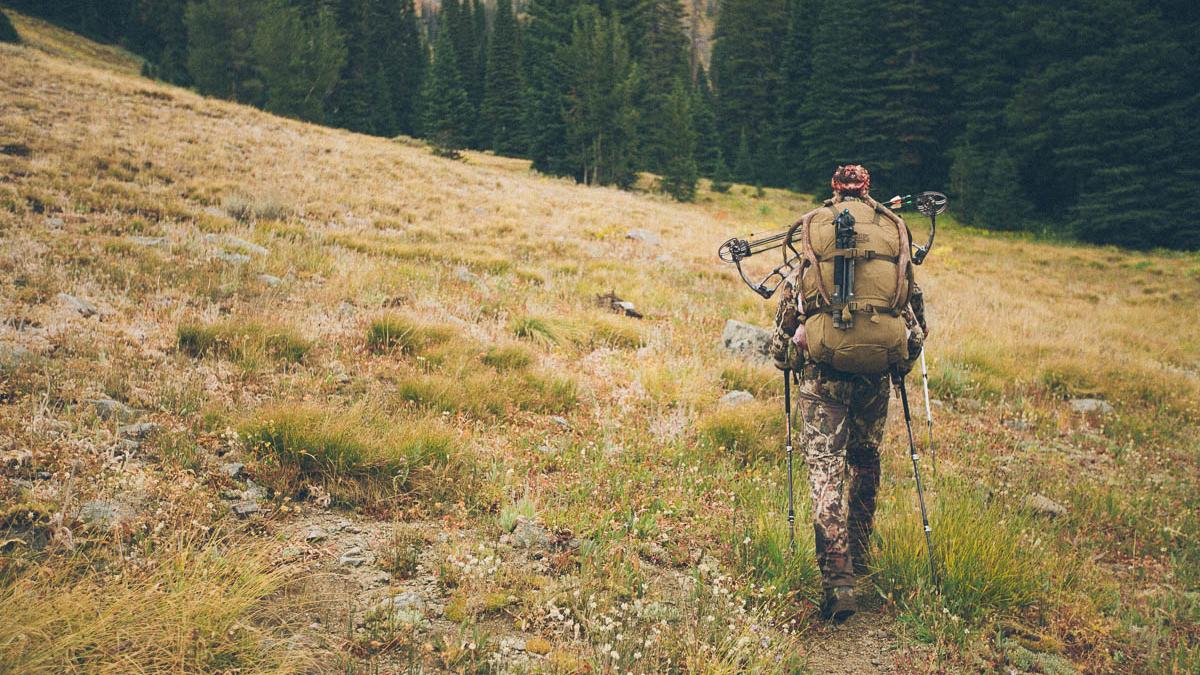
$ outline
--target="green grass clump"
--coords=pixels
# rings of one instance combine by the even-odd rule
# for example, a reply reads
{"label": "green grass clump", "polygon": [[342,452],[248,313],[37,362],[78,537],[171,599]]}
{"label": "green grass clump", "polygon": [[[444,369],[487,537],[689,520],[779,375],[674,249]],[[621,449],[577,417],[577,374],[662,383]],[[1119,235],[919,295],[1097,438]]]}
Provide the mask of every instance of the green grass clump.
{"label": "green grass clump", "polygon": [[488,349],[482,358],[483,363],[501,372],[525,370],[533,363],[533,354],[520,345],[509,345],[507,346],[494,346]]}
{"label": "green grass clump", "polygon": [[[907,498],[882,510],[877,530],[879,539],[872,560],[873,578],[881,593],[901,605],[928,630],[953,635],[992,613],[1015,613],[1040,601],[1047,596],[1050,575],[1045,563],[1046,541],[1036,543],[1037,533],[1026,513],[1007,511],[970,493],[943,492],[934,497],[926,493],[931,507],[931,526],[940,584],[936,592],[931,588],[926,547],[918,512]],[[1054,535],[1043,531],[1040,536],[1046,539]]]}
{"label": "green grass clump", "polygon": [[193,357],[214,356],[225,357],[253,364],[259,360],[264,359],[297,363],[303,360],[312,347],[311,342],[303,338],[293,329],[287,326],[254,322],[225,321],[209,324],[190,322],[182,324],[177,328],[177,343],[181,351]]}
{"label": "green grass clump", "polygon": [[396,351],[403,353],[415,353],[450,340],[454,335],[454,331],[449,327],[420,324],[399,316],[391,315],[374,320],[368,328],[366,340],[368,348],[375,352]]}
{"label": "green grass clump", "polygon": [[729,408],[719,408],[699,421],[699,436],[702,443],[719,452],[733,453],[742,460],[750,462],[775,456],[783,451],[783,433],[784,427],[782,406],[763,402],[753,402]]}
{"label": "green grass clump", "polygon": [[363,503],[394,497],[402,493],[435,498],[457,498],[473,492],[475,467],[466,458],[456,440],[437,422],[430,420],[399,421],[392,419],[376,419],[361,410],[340,410],[310,406],[280,406],[262,410],[240,428],[243,443],[265,464],[265,480],[279,491],[296,493],[308,482],[319,482],[334,498],[347,503]]}
{"label": "green grass clump", "polygon": [[722,370],[720,378],[722,387],[727,391],[741,390],[750,392],[757,398],[769,398],[776,395],[782,390],[780,371],[771,366],[761,366],[746,362],[736,362],[727,366]]}
{"label": "green grass clump", "polygon": [[815,559],[814,541],[811,532],[808,500],[804,498],[805,490],[802,483],[798,485],[796,522],[797,526],[796,551],[789,550],[789,531],[786,519],[786,505],[781,503],[776,481],[765,484],[755,484],[739,496],[740,506],[739,511],[745,515],[745,521],[733,531],[732,547],[739,567],[771,592],[783,596],[795,593],[812,598],[818,597],[821,575]]}
{"label": "green grass clump", "polygon": [[512,334],[520,338],[529,340],[543,347],[549,348],[567,342],[573,342],[579,333],[577,328],[565,320],[527,315],[515,317],[510,321],[509,328]]}
{"label": "green grass clump", "polygon": [[518,518],[523,518],[527,520],[533,520],[536,513],[536,508],[534,503],[527,496],[510,503],[502,508],[497,518],[500,529],[504,532],[512,532],[516,525]]}
{"label": "green grass clump", "polygon": [[576,405],[578,397],[577,386],[573,380],[530,373],[516,373],[502,377],[486,372],[467,373],[462,372],[447,374],[427,373],[416,375],[396,385],[396,393],[402,399],[436,411],[460,412],[482,419],[490,419],[507,415],[517,410],[550,414],[567,412]]}
{"label": "green grass clump", "polygon": [[592,339],[601,344],[623,349],[636,349],[645,345],[645,339],[640,328],[629,319],[624,319],[617,317],[602,317],[592,320]]}

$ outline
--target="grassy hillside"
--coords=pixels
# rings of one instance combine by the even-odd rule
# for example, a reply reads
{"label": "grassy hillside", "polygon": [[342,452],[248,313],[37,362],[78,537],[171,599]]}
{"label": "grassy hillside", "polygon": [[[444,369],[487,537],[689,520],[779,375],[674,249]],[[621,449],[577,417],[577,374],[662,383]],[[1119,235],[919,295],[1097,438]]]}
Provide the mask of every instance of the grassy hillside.
{"label": "grassy hillside", "polygon": [[[714,257],[721,240],[790,222],[810,201],[786,192],[704,193],[696,206],[534,176],[522,162],[469,153],[466,163],[435,158],[421,143],[366,137],[295,122],[141,79],[108,61],[105,50],[68,35],[57,49],[0,44],[0,607],[0,670],[19,672],[235,671],[776,672],[837,666],[849,671],[1194,672],[1200,667],[1200,337],[1200,257],[1072,246],[988,235],[947,224],[920,275],[929,303],[937,466],[926,478],[945,584],[935,591],[928,582],[901,420],[889,422],[874,574],[863,588],[879,599],[846,643],[812,616],[818,586],[809,528],[801,526],[797,557],[786,556],[779,382],[774,369],[723,351],[718,342],[727,318],[767,325],[774,313]],[[618,316],[594,300],[610,290],[635,304],[645,319]],[[1104,398],[1112,412],[1074,412],[1068,399]],[[717,401],[727,391],[749,390],[756,400],[733,408]],[[48,31],[16,16],[18,31]]]}

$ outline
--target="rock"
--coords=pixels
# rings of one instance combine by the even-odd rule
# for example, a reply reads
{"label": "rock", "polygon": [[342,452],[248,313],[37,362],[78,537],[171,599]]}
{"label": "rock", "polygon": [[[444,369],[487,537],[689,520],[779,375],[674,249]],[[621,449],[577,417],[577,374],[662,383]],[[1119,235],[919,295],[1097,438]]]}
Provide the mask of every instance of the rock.
{"label": "rock", "polygon": [[313,543],[324,541],[328,536],[327,531],[318,526],[312,526],[304,530],[303,537],[306,542]]}
{"label": "rock", "polygon": [[634,229],[627,232],[626,238],[642,242],[653,246],[661,245],[661,238],[658,234],[644,229]]}
{"label": "rock", "polygon": [[90,404],[94,408],[96,415],[102,419],[127,420],[132,419],[136,414],[135,410],[120,402],[110,398],[104,398],[102,399],[90,399],[84,402]]}
{"label": "rock", "polygon": [[552,540],[546,529],[534,521],[519,516],[514,527],[508,539],[514,547],[532,549],[549,548]]}
{"label": "rock", "polygon": [[555,455],[559,453],[559,450],[555,447],[549,444],[541,444],[537,449],[541,454],[548,455]]}
{"label": "rock", "polygon": [[1025,506],[1037,514],[1047,516],[1053,518],[1067,515],[1067,509],[1063,506],[1043,495],[1035,493],[1026,497],[1024,501]]}
{"label": "rock", "polygon": [[557,415],[553,415],[549,417],[550,421],[565,429],[570,429],[571,425],[569,421],[565,418]]}
{"label": "rock", "polygon": [[552,646],[550,642],[544,638],[540,637],[534,637],[526,640],[524,647],[527,652],[538,655],[546,655],[551,651]]}
{"label": "rock", "polygon": [[722,342],[725,349],[741,356],[766,359],[769,355],[771,343],[771,331],[740,321],[731,319],[726,322],[723,332]]}
{"label": "rock", "polygon": [[76,517],[88,526],[101,530],[108,530],[126,520],[130,515],[128,506],[119,502],[99,500],[83,503]]}
{"label": "rock", "polygon": [[226,463],[221,465],[220,472],[235,480],[241,478],[244,474],[244,464],[238,463]]}
{"label": "rock", "polygon": [[282,279],[273,275],[267,274],[259,274],[257,278],[270,287],[277,287],[284,283]]}
{"label": "rock", "polygon": [[129,236],[125,239],[131,243],[142,246],[153,247],[164,246],[167,242],[166,238],[161,237],[135,236]]}
{"label": "rock", "polygon": [[750,392],[741,390],[736,390],[727,393],[718,400],[718,405],[728,407],[734,407],[755,401],[755,397]]}
{"label": "rock", "polygon": [[232,235],[225,235],[223,238],[226,243],[232,246],[254,255],[264,256],[268,255],[269,250],[262,246]]}
{"label": "rock", "polygon": [[60,293],[56,296],[61,301],[77,312],[85,318],[93,316],[97,314],[97,308],[86,300],[64,293]]}
{"label": "rock", "polygon": [[221,251],[213,255],[213,258],[228,263],[238,265],[248,263],[251,259],[249,255],[237,253],[232,253],[224,251]]}
{"label": "rock", "polygon": [[671,562],[671,557],[668,551],[661,545],[656,542],[645,542],[639,548],[639,554],[648,561],[661,565],[669,565]]}
{"label": "rock", "polygon": [[1073,412],[1079,414],[1093,414],[1106,415],[1111,414],[1114,410],[1113,406],[1104,400],[1092,398],[1083,398],[1081,399],[1073,399],[1069,401],[1070,406]]}
{"label": "rock", "polygon": [[643,318],[643,316],[636,308],[633,303],[623,300],[616,295],[614,291],[610,291],[608,294],[596,295],[596,301],[598,305],[633,318]]}
{"label": "rock", "polygon": [[1009,418],[1002,420],[1001,424],[1005,427],[1015,431],[1022,432],[1027,431],[1032,427],[1026,420],[1015,418]]}
{"label": "rock", "polygon": [[464,266],[459,266],[454,269],[453,274],[458,280],[469,283],[481,283],[482,281],[481,277],[474,273]]}
{"label": "rock", "polygon": [[132,424],[119,427],[118,434],[122,437],[127,439],[139,441],[143,440],[147,437],[160,431],[161,427],[159,424],[151,422],[142,422],[140,423]]}
{"label": "rock", "polygon": [[367,560],[360,547],[352,547],[343,553],[339,559],[339,563],[344,566],[354,567],[358,567],[364,564]]}
{"label": "rock", "polygon": [[263,499],[266,495],[265,490],[253,482],[247,479],[247,487],[241,491],[241,495],[244,500],[258,500]]}
{"label": "rock", "polygon": [[426,604],[419,594],[414,591],[406,591],[385,599],[376,607],[376,612],[396,623],[410,625],[419,623],[425,618]]}
{"label": "rock", "polygon": [[33,353],[21,345],[0,345],[0,369],[15,369],[31,361],[33,357]]}
{"label": "rock", "polygon": [[60,217],[51,217],[46,220],[47,225],[51,227],[63,227],[65,224],[65,220]]}
{"label": "rock", "polygon": [[247,518],[261,511],[259,504],[255,501],[245,500],[232,504],[231,509],[236,516],[243,518]]}

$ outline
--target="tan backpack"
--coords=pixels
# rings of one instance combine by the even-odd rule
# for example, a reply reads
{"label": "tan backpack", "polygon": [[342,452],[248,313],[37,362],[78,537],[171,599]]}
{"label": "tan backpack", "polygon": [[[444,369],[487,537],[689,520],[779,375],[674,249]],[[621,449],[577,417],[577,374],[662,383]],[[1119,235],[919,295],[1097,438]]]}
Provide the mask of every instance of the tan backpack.
{"label": "tan backpack", "polygon": [[[803,262],[801,275],[802,309],[810,359],[843,372],[861,374],[882,374],[908,357],[906,326],[902,313],[908,303],[912,285],[912,268],[909,230],[902,219],[869,198],[861,200],[850,198],[831,202],[805,215],[798,224],[798,241]],[[835,262],[840,255],[844,261],[853,261],[852,294],[840,303],[836,295]],[[853,219],[853,233],[843,239],[851,246],[838,248],[836,219],[844,213]],[[844,223],[851,222],[842,215]]]}

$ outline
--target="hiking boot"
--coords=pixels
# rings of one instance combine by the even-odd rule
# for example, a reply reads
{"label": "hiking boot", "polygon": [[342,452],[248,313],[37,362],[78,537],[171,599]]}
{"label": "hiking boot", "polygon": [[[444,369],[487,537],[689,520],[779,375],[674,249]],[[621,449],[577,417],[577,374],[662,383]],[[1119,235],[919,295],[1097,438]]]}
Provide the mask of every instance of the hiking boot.
{"label": "hiking boot", "polygon": [[854,588],[850,586],[835,586],[825,588],[820,614],[823,619],[841,623],[851,617],[857,610],[857,605],[854,595]]}

